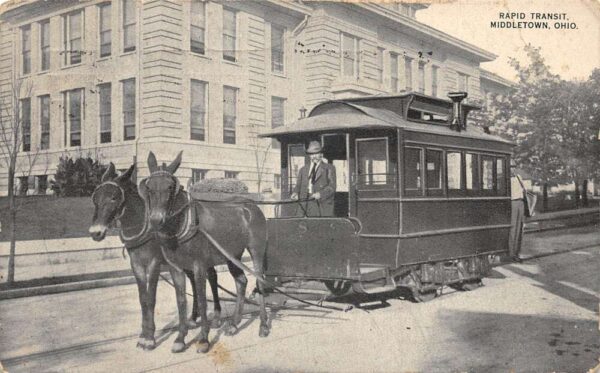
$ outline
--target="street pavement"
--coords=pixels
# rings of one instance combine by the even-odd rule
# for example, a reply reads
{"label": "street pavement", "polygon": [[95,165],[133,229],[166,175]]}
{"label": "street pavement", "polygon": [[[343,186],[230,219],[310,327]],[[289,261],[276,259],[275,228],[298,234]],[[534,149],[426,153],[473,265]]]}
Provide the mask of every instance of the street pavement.
{"label": "street pavement", "polygon": [[[351,300],[363,302],[349,312],[338,312],[300,305],[294,301],[287,302],[288,309],[271,310],[272,330],[270,337],[259,339],[256,307],[248,306],[240,331],[233,337],[225,336],[221,330],[210,330],[211,350],[208,354],[197,354],[193,342],[200,329],[191,330],[187,339],[189,347],[183,354],[171,354],[170,348],[175,336],[177,316],[173,289],[162,280],[159,285],[156,316],[158,348],[148,353],[135,348],[141,320],[135,284],[0,301],[0,360],[8,372],[139,372],[143,371],[178,372],[206,371],[227,372],[507,372],[584,372],[598,364],[600,353],[600,335],[598,327],[600,245],[597,227],[587,227],[525,235],[525,262],[496,266],[482,287],[471,292],[461,292],[445,289],[442,296],[428,303],[416,304],[405,300],[402,292],[359,299],[341,299],[338,307]],[[224,272],[218,280],[227,288],[234,289],[232,278]],[[232,302],[225,302],[226,313],[232,314]],[[282,304],[281,297],[270,300]]]}

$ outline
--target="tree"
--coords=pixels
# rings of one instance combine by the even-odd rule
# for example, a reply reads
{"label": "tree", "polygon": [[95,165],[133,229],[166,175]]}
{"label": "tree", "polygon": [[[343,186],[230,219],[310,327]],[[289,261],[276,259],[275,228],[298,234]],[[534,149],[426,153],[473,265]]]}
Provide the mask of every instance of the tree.
{"label": "tree", "polygon": [[510,59],[510,65],[515,69],[518,79],[517,88],[511,94],[495,97],[486,110],[480,117],[482,125],[489,127],[491,132],[508,138],[516,143],[514,158],[518,166],[523,168],[543,184],[543,207],[547,210],[548,190],[548,184],[564,173],[566,168],[564,155],[561,153],[565,122],[564,113],[561,105],[564,98],[560,93],[565,89],[565,82],[557,75],[552,73],[540,53],[540,49],[527,44],[525,50],[529,60],[526,65],[515,59]]}
{"label": "tree", "polygon": [[64,155],[60,157],[55,176],[51,188],[59,197],[74,197],[91,196],[96,186],[100,184],[101,178],[107,167],[101,164],[97,160],[93,160],[89,154],[86,158],[80,157],[75,160],[67,155]]}
{"label": "tree", "polygon": [[29,149],[28,153],[22,154],[24,139],[28,139],[28,143],[30,147],[30,121],[28,115],[23,115],[22,98],[31,98],[32,85],[24,85],[23,81],[17,79],[8,95],[0,98],[0,156],[7,173],[8,185],[9,217],[9,227],[10,245],[7,280],[10,285],[14,282],[15,274],[15,263],[17,216],[19,208],[16,198],[15,178],[17,174],[29,177],[32,169],[38,159],[38,150]]}

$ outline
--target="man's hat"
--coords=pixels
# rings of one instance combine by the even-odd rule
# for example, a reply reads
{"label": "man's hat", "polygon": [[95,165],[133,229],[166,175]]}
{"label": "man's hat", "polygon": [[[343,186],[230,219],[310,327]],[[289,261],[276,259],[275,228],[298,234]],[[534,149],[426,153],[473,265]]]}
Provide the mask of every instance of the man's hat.
{"label": "man's hat", "polygon": [[306,149],[306,153],[309,154],[313,154],[322,153],[323,150],[321,145],[319,141],[311,141],[309,144],[308,148]]}

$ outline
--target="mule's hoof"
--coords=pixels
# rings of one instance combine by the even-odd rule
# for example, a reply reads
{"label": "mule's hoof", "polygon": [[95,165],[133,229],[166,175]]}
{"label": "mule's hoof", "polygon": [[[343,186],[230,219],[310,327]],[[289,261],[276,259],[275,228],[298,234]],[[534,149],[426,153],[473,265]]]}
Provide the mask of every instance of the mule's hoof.
{"label": "mule's hoof", "polygon": [[225,335],[228,336],[232,336],[236,334],[238,330],[237,326],[230,322],[227,322],[225,326]]}
{"label": "mule's hoof", "polygon": [[263,338],[268,336],[270,332],[270,330],[268,326],[260,326],[259,331],[259,337]]}
{"label": "mule's hoof", "polygon": [[155,342],[153,339],[148,339],[139,337],[137,344],[137,347],[143,349],[143,350],[148,351],[152,350],[156,347]]}
{"label": "mule's hoof", "polygon": [[211,329],[218,329],[223,325],[223,321],[219,318],[213,318],[211,322]]}
{"label": "mule's hoof", "polygon": [[197,349],[197,353],[207,353],[209,349],[209,345],[208,341],[200,341],[196,343]]}
{"label": "mule's hoof", "polygon": [[186,322],[186,326],[189,328],[194,329],[198,327],[199,327],[199,323],[197,322],[193,319],[188,319]]}
{"label": "mule's hoof", "polygon": [[184,351],[185,349],[185,344],[182,342],[174,342],[173,347],[172,345],[171,352],[174,353],[179,353]]}

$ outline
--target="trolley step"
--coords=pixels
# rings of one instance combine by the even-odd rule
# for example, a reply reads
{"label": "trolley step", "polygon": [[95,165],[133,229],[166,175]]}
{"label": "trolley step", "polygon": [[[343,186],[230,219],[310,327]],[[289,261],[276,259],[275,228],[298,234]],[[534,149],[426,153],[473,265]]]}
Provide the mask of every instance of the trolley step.
{"label": "trolley step", "polygon": [[396,284],[390,274],[390,269],[386,266],[366,264],[359,264],[360,280],[353,283],[353,291],[360,293],[365,293],[369,294],[392,291],[396,289]]}

